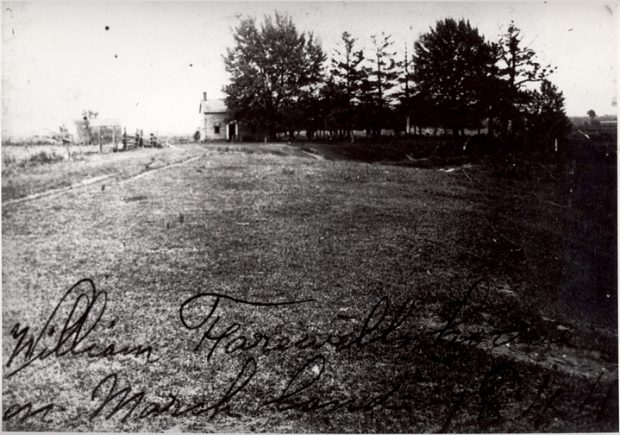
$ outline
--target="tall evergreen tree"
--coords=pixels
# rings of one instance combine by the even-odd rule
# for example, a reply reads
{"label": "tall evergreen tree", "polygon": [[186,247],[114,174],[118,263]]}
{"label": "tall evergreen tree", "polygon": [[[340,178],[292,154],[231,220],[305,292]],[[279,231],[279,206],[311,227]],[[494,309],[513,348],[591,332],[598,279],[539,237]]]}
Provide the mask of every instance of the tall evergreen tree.
{"label": "tall evergreen tree", "polygon": [[357,109],[359,104],[362,82],[366,77],[366,72],[361,65],[364,60],[363,50],[355,47],[357,40],[345,31],[342,35],[342,47],[334,50],[334,55],[331,60],[331,81],[326,88],[331,94],[330,118],[337,123],[341,132],[345,134],[353,141],[353,135],[352,131],[357,122]]}
{"label": "tall evergreen tree", "polygon": [[367,76],[362,85],[362,96],[366,127],[375,136],[380,135],[381,129],[389,126],[394,96],[393,90],[397,85],[399,63],[396,59],[396,53],[393,48],[394,42],[389,35],[382,32],[381,35],[372,35],[373,47],[372,54],[369,58],[370,66],[364,67]]}
{"label": "tall evergreen tree", "polygon": [[520,29],[511,21],[505,34],[501,35],[498,44],[494,46],[497,59],[499,86],[495,88],[497,97],[494,101],[494,110],[500,132],[506,135],[509,129],[513,132],[518,132],[524,128],[525,117],[527,112],[534,84],[544,81],[556,69],[549,65],[543,66],[537,61],[535,51],[529,47],[523,47]]}
{"label": "tall evergreen tree", "polygon": [[415,135],[415,126],[412,126],[412,121],[419,117],[416,116],[419,108],[417,106],[418,100],[415,96],[416,92],[413,80],[413,60],[409,54],[407,45],[405,42],[404,51],[404,58],[402,62],[402,68],[401,75],[398,79],[401,86],[401,93],[398,95],[399,99],[398,112],[399,118],[404,120],[405,124],[405,131],[408,135],[412,130]]}

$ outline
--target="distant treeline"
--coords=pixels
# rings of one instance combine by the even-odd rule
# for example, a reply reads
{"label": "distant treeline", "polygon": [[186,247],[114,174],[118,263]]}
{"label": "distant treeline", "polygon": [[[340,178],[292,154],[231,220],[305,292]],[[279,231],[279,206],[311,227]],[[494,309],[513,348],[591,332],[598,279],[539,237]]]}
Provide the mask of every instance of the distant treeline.
{"label": "distant treeline", "polygon": [[244,18],[233,31],[234,45],[228,49],[224,59],[230,82],[224,89],[230,118],[241,122],[248,134],[273,139],[284,135],[292,139],[301,131],[310,139],[320,132],[338,140],[354,140],[354,131],[363,131],[369,137],[377,137],[387,131],[391,134],[436,134],[439,130],[457,136],[470,130],[525,143],[553,142],[562,139],[570,130],[570,122],[565,115],[563,94],[548,80],[555,68],[538,63],[534,50],[523,44],[520,30],[512,21],[497,41],[488,41],[467,21],[448,18],[441,21],[415,41],[410,52],[406,44],[402,54],[396,51],[390,34],[373,35],[370,50],[358,46],[358,40],[348,32],[343,33],[339,47],[328,58],[311,32],[298,32],[290,17],[276,13],[257,25],[255,18]]}

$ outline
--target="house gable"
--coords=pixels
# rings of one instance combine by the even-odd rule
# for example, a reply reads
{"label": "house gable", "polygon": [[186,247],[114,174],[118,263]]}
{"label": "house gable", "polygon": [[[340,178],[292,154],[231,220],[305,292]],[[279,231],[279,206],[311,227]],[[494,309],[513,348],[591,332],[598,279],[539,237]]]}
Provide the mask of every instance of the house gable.
{"label": "house gable", "polygon": [[199,107],[199,112],[202,119],[200,130],[202,141],[219,140],[241,140],[239,125],[236,121],[229,121],[225,99],[207,99],[207,95],[205,91]]}

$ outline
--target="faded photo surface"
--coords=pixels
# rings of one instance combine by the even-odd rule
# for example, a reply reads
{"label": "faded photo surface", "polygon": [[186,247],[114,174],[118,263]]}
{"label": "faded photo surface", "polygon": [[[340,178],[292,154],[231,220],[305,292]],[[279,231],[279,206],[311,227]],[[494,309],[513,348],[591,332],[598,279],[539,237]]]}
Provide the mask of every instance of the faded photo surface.
{"label": "faded photo surface", "polygon": [[617,5],[587,2],[2,2],[2,430],[7,431],[117,432],[505,433],[618,431],[617,180]]}

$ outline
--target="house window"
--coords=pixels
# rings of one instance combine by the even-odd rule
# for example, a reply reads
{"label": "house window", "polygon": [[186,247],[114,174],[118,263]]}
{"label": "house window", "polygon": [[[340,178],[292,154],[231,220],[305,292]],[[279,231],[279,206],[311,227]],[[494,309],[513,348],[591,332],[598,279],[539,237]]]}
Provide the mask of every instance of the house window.
{"label": "house window", "polygon": [[215,134],[219,135],[220,133],[220,127],[219,125],[215,125],[214,128],[214,134]]}

